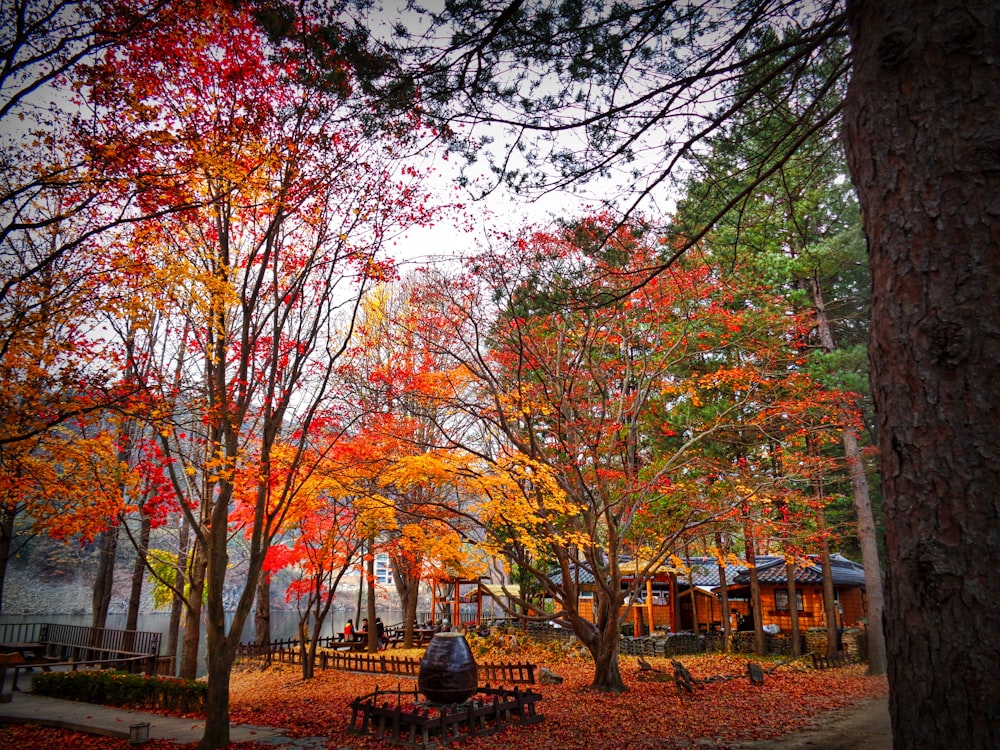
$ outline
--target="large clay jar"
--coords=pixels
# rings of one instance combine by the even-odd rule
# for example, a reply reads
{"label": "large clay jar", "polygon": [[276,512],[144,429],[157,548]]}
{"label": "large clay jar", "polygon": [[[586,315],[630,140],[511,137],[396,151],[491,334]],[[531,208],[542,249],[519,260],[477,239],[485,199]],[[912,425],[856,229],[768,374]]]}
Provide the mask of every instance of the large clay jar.
{"label": "large clay jar", "polygon": [[463,634],[447,632],[434,635],[421,660],[418,675],[418,690],[431,702],[437,704],[450,704],[466,702],[476,691],[478,686],[478,670],[473,654]]}

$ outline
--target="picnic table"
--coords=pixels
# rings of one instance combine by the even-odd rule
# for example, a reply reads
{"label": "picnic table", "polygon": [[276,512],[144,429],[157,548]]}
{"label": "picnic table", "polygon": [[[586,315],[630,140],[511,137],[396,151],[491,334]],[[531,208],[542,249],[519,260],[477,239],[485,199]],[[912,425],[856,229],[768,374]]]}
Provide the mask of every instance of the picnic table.
{"label": "picnic table", "polygon": [[5,655],[18,654],[22,657],[25,663],[44,663],[44,656],[47,644],[38,642],[5,642],[0,644],[0,653]]}

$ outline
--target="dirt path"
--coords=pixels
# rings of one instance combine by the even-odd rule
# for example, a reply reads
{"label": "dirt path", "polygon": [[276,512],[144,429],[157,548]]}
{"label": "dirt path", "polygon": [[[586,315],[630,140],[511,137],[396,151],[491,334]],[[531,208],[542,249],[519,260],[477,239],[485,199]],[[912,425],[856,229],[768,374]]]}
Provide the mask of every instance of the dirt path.
{"label": "dirt path", "polygon": [[801,730],[784,735],[778,739],[746,743],[734,747],[733,750],[892,750],[891,726],[888,709],[888,698],[883,698],[867,701],[849,709],[825,713],[816,719],[812,725]]}

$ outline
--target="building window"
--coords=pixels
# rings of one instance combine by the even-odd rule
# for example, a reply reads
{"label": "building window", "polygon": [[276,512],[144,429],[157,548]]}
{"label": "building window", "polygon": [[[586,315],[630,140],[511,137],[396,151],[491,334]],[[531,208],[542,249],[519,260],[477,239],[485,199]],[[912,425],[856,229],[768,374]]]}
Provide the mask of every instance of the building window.
{"label": "building window", "polygon": [[393,585],[393,573],[390,561],[388,555],[384,553],[380,553],[375,555],[375,567],[374,571],[376,583],[380,585]]}
{"label": "building window", "polygon": [[[774,592],[775,606],[776,610],[789,610],[789,600],[787,590],[776,589]],[[803,598],[801,590],[796,590],[796,607],[797,611],[804,611]]]}

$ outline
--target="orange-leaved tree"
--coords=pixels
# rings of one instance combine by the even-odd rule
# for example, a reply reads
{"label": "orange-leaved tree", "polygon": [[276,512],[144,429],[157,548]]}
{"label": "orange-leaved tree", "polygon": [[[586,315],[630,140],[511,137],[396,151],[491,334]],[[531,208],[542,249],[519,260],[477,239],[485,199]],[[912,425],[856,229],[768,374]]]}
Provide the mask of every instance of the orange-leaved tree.
{"label": "orange-leaved tree", "polygon": [[[428,217],[413,170],[394,170],[391,163],[398,142],[417,122],[405,121],[385,137],[350,124],[351,69],[335,34],[309,34],[309,18],[289,18],[287,28],[301,32],[277,38],[263,32],[250,8],[220,1],[185,5],[168,22],[147,29],[97,60],[80,86],[93,110],[77,135],[109,174],[143,180],[145,205],[178,208],[141,224],[142,239],[178,269],[165,292],[172,322],[164,348],[175,353],[173,370],[161,373],[155,388],[157,408],[150,413],[194,540],[190,606],[201,600],[197,587],[204,581],[209,686],[202,748],[224,747],[228,742],[229,675],[242,629],[251,611],[267,550],[280,533],[304,474],[295,469],[306,460],[311,435],[323,423],[331,395],[334,362],[347,344],[361,292],[370,281],[392,272],[380,254],[385,241],[398,228]],[[245,471],[258,479],[248,495],[246,565],[237,581],[229,572],[230,517],[238,475]],[[299,481],[271,482],[278,444],[291,453],[280,469]],[[230,597],[235,603],[231,619],[225,611]]]}
{"label": "orange-leaved tree", "polygon": [[[654,228],[633,222],[618,226],[612,217],[597,216],[549,231],[534,232],[510,241],[501,257],[484,256],[473,261],[483,283],[445,281],[435,292],[460,330],[451,354],[470,372],[475,384],[458,403],[481,420],[474,449],[494,473],[507,476],[505,489],[485,488],[480,520],[494,548],[503,552],[521,575],[535,579],[556,607],[553,615],[524,600],[539,619],[553,617],[571,628],[595,659],[594,688],[612,691],[625,689],[618,666],[619,634],[626,603],[666,566],[687,533],[734,510],[739,497],[691,493],[688,480],[716,435],[741,418],[741,409],[767,396],[759,358],[737,368],[735,353],[773,331],[787,329],[787,305],[778,297],[746,297],[746,290],[731,290],[708,264],[693,258],[652,279],[646,271],[657,265],[664,248]],[[580,607],[580,581],[595,587],[592,610]],[[730,397],[704,409],[705,396],[727,383]],[[642,279],[635,293],[624,293]]]}
{"label": "orange-leaved tree", "polygon": [[391,560],[394,585],[403,610],[404,644],[412,644],[420,583],[430,568],[463,558],[461,529],[468,526],[455,511],[462,504],[462,491],[458,480],[440,471],[441,451],[447,448],[438,425],[458,414],[450,404],[467,379],[442,345],[447,330],[434,307],[423,304],[419,273],[394,285],[380,285],[369,297],[357,335],[357,341],[344,365],[345,381],[355,384],[357,406],[361,409],[372,475],[379,492],[393,508],[392,523],[379,530],[379,547]]}

